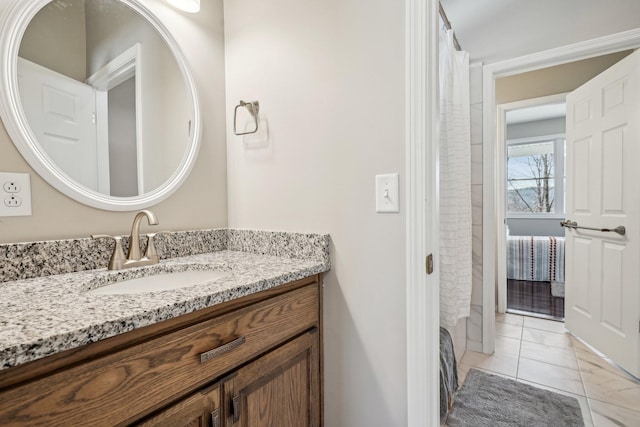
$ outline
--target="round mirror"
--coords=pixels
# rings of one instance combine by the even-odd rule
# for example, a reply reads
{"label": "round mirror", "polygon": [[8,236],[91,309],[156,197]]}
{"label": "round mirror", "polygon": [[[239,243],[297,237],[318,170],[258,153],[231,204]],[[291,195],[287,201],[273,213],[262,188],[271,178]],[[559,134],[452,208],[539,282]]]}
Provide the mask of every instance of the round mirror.
{"label": "round mirror", "polygon": [[153,205],[171,195],[187,177],[197,156],[201,126],[197,98],[192,78],[180,51],[171,34],[147,7],[135,0],[11,0],[2,18],[0,45],[5,53],[1,60],[0,112],[8,132],[20,152],[33,169],[50,184],[66,195],[87,205],[107,210],[135,210]]}

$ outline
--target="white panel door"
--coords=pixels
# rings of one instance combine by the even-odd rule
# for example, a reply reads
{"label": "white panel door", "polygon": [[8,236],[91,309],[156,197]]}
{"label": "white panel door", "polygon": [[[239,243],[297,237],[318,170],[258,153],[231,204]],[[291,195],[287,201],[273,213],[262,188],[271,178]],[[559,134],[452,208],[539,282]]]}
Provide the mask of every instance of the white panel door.
{"label": "white panel door", "polygon": [[92,87],[19,57],[18,66],[19,89],[24,110],[30,126],[45,151],[58,167],[77,182],[93,190],[99,190],[96,121],[95,114],[96,110],[95,91]]}
{"label": "white panel door", "polygon": [[567,96],[566,199],[567,218],[581,226],[608,230],[624,225],[627,234],[580,229],[566,229],[566,328],[606,355],[635,376],[640,376],[639,344],[640,302],[640,51],[627,57]]}

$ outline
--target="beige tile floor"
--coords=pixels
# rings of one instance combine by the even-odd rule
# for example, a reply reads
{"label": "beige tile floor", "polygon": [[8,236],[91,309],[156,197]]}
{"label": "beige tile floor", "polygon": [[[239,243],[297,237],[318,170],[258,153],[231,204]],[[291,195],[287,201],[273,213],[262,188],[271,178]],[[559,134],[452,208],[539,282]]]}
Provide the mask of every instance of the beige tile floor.
{"label": "beige tile floor", "polygon": [[511,314],[497,314],[496,319],[496,349],[494,355],[488,355],[467,351],[459,362],[459,373],[461,384],[471,367],[497,374],[539,387],[577,398],[581,406],[585,425],[598,427],[611,426],[640,427],[640,382],[615,366],[605,358],[600,356],[566,331],[563,323]]}

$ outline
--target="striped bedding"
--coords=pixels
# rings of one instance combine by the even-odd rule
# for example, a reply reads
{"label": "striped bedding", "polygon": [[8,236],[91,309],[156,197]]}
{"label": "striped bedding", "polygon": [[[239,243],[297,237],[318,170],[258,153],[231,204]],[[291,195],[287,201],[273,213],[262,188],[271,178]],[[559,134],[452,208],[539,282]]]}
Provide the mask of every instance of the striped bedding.
{"label": "striped bedding", "polygon": [[507,236],[507,279],[534,281],[564,282],[564,237],[540,236]]}

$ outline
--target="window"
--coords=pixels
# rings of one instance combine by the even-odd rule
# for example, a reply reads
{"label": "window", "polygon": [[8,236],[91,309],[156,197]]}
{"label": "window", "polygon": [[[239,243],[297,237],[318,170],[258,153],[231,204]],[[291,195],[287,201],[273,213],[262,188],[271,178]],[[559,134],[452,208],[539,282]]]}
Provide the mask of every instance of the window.
{"label": "window", "polygon": [[565,140],[563,136],[555,138],[542,138],[534,140],[520,141],[509,141],[507,148],[507,212],[511,216],[524,215],[541,215],[564,214],[564,150]]}

